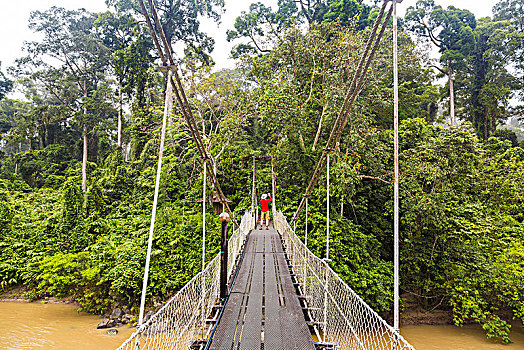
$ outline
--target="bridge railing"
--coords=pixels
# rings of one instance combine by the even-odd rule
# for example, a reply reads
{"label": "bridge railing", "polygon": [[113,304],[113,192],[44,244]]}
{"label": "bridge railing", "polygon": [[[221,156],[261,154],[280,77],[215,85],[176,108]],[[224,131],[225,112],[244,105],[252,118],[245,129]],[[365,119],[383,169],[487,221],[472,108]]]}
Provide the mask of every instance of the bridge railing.
{"label": "bridge railing", "polygon": [[328,266],[326,262],[313,254],[296,235],[281,212],[275,212],[274,217],[275,228],[281,233],[293,271],[306,299],[311,317],[319,329],[322,343],[331,344],[333,349],[369,349],[390,350],[414,349],[403,337],[390,326],[370,307]]}
{"label": "bridge railing", "polygon": [[[205,338],[205,319],[212,313],[212,309],[219,298],[220,255],[217,255],[206,267],[206,268],[195,276],[160,309],[137,329],[117,350],[173,349],[189,349],[195,340]],[[242,218],[240,226],[230,237],[228,241],[228,279],[233,271],[235,261],[240,253],[248,233],[255,225],[254,217],[251,212],[246,212]]]}

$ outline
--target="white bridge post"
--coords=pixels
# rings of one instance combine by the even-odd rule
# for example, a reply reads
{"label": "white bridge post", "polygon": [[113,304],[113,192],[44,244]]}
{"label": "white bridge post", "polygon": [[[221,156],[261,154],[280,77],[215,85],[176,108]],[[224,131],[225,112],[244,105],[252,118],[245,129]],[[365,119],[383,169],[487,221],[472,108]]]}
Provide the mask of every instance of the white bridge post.
{"label": "white bridge post", "polygon": [[205,333],[205,302],[206,298],[205,291],[205,276],[204,272],[205,266],[206,239],[206,192],[207,170],[207,163],[204,159],[203,174],[203,195],[202,200],[203,198],[202,205],[203,218],[202,239],[202,282],[202,296],[201,294],[202,302],[202,340],[205,336],[204,331]]}
{"label": "white bridge post", "polygon": [[393,58],[394,92],[394,328],[398,333],[399,329],[399,162],[398,158],[399,146],[399,136],[398,132],[399,112],[398,74],[398,36],[397,13],[397,2],[401,4],[402,0],[393,0]]}
{"label": "white bridge post", "polygon": [[164,146],[167,121],[167,114],[171,111],[172,107],[170,109],[172,97],[171,83],[170,85],[173,74],[172,68],[169,68],[167,72],[167,78],[166,95],[161,136],[158,161],[153,204],[150,227],[149,234],[147,251],[145,268],[143,282],[141,300],[138,325],[142,326],[145,307],[145,303],[149,272],[153,235],[158,201],[159,187],[160,181]]}
{"label": "white bridge post", "polygon": [[330,234],[330,154],[330,150],[327,150],[327,182],[326,186],[327,188],[326,223],[326,256],[324,260],[325,264],[325,273],[324,296],[323,324],[323,339],[324,343],[327,343],[327,319],[328,297],[328,268],[330,248],[329,244]]}

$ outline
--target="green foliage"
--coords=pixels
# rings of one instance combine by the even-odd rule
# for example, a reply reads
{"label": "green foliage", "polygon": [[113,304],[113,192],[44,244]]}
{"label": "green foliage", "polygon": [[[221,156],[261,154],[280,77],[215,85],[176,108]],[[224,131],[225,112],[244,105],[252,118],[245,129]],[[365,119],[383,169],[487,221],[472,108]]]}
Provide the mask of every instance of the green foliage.
{"label": "green foliage", "polygon": [[16,160],[19,165],[19,171],[22,178],[28,185],[35,188],[46,187],[59,188],[64,182],[66,169],[74,163],[65,146],[57,144],[53,144],[43,150],[29,151],[18,156]]}
{"label": "green foliage", "polygon": [[14,211],[12,207],[11,200],[9,194],[4,187],[2,183],[0,183],[0,233],[5,236],[9,235],[11,232],[11,222],[14,215]]}
{"label": "green foliage", "polygon": [[[1,100],[0,104],[0,290],[23,285],[31,297],[73,297],[87,311],[101,314],[118,305],[137,311],[150,224],[166,83],[153,65],[153,45],[144,25],[136,20],[137,2],[125,0],[106,1],[120,11],[98,14],[54,8],[31,15],[31,28],[46,34],[41,42],[27,44],[30,56],[20,60],[16,74],[29,102]],[[438,101],[442,98],[431,63],[407,33],[401,31],[399,41],[401,248],[401,289],[405,303],[427,310],[438,308],[451,311],[457,325],[473,322],[481,324],[489,338],[509,343],[510,318],[524,320],[524,176],[524,152],[513,133],[495,130],[499,122],[508,115],[507,103],[521,83],[505,63],[509,61],[520,75],[522,47],[518,0],[501,1],[496,7],[494,20],[475,18],[470,12],[451,7],[444,9],[429,0],[421,0],[407,14],[405,25],[439,45],[443,74],[452,67],[456,82],[458,116],[471,122],[448,128],[431,124],[441,118]],[[256,160],[256,194],[271,192],[272,165],[277,172],[276,204],[289,218],[294,213],[330,133],[370,32],[368,26],[378,11],[353,0],[279,1],[277,10],[256,3],[238,19],[228,38],[252,40],[238,47],[237,54],[244,53],[237,69],[213,71],[206,65],[213,42],[198,29],[198,15],[218,20],[223,1],[172,2],[160,0],[156,2],[169,40],[190,43],[181,66],[188,99],[207,150],[213,157],[208,172],[215,171],[237,219],[251,206],[252,158],[274,155],[272,162]],[[388,315],[392,307],[393,262],[392,249],[392,176],[393,162],[391,49],[385,46],[379,48],[331,160],[330,267],[376,310]],[[201,270],[202,218],[200,213],[203,179],[198,152],[179,110],[169,112],[147,299],[151,306],[165,301]],[[309,200],[308,247],[321,258],[326,255],[326,177],[323,173]],[[219,223],[209,208],[206,217],[206,262],[218,252]],[[86,136],[88,179],[85,193],[81,187],[82,134]],[[122,146],[115,147],[115,119],[123,120]],[[304,212],[297,222],[297,233],[305,239]],[[65,65],[52,66],[43,56],[56,58]],[[214,185],[208,182],[207,199],[213,196]],[[122,115],[122,104],[129,105],[130,115]]]}
{"label": "green foliage", "polygon": [[234,24],[235,29],[227,32],[228,41],[244,39],[249,41],[236,45],[232,50],[232,57],[238,58],[244,55],[250,55],[263,54],[271,51],[273,47],[279,47],[284,41],[285,31],[298,23],[305,22],[311,27],[323,24],[336,23],[343,26],[352,27],[356,26],[360,30],[366,29],[370,23],[370,18],[371,7],[357,0],[320,0],[308,1],[278,0],[278,9],[274,10],[260,2],[252,3],[249,8],[249,12],[243,11],[241,16],[237,17]]}

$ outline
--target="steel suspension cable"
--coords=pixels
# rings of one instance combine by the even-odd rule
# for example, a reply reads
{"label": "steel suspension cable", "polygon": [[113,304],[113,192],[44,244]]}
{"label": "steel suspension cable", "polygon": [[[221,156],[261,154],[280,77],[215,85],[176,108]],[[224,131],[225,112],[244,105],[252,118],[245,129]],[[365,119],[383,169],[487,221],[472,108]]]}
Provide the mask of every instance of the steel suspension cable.
{"label": "steel suspension cable", "polygon": [[[163,52],[157,37],[154,31],[152,31],[151,34],[156,47],[160,57],[160,58],[165,66],[167,63],[165,56],[164,57]],[[139,1],[142,11],[143,15],[145,18],[149,28],[153,28],[146,8],[142,0]]]}
{"label": "steel suspension cable", "polygon": [[[295,224],[305,204],[305,201],[310,197],[312,189],[315,187],[326,163],[326,155],[332,152],[340,139],[340,136],[347,122],[347,118],[356,99],[359,95],[361,91],[361,85],[378,47],[380,43],[381,39],[391,17],[392,7],[390,7],[386,20],[383,21],[385,9],[387,5],[391,0],[384,0],[384,1],[363,54],[360,61],[347,93],[342,107],[333,126],[331,133],[325,148],[323,150],[314,172],[311,178],[305,193],[302,198],[293,218],[291,222]],[[382,26],[380,32],[376,40],[374,40],[377,33],[378,27],[382,22]],[[373,44],[373,49],[369,52]]]}
{"label": "steel suspension cable", "polygon": [[363,84],[364,78],[366,75],[370,65],[379,46],[381,40],[383,36],[388,23],[391,18],[393,11],[393,6],[391,6],[389,10],[385,20],[378,37],[374,45],[370,55],[367,60],[366,65],[356,87],[353,95],[351,101],[351,106],[347,113],[346,113],[342,122],[339,126],[339,130],[337,130],[337,139],[335,143],[338,146],[340,142],[341,135],[343,130],[347,124],[349,115],[351,111],[353,105],[361,90]]}
{"label": "steel suspension cable", "polygon": [[[150,7],[152,13],[167,55],[169,62],[166,61],[160,45],[156,36],[156,32],[149,18],[148,13],[142,0],[138,0],[144,12],[148,26],[153,37],[163,63],[168,69],[173,71],[174,78],[169,79],[172,85],[182,114],[189,128],[196,145],[199,152],[202,163],[207,162],[212,166],[212,158],[208,153],[203,142],[198,129],[188,101],[179,75],[177,66],[173,59],[171,46],[166,37],[158,18],[157,12],[152,0],[148,0]],[[217,177],[213,170],[210,174],[216,189],[219,199],[222,203],[230,215],[232,221],[237,227],[239,226],[230,209]]]}
{"label": "steel suspension cable", "polygon": [[[153,3],[149,0],[150,7],[157,24],[169,61],[169,66],[150,20],[148,13],[143,0],[139,0],[140,5],[159,55],[164,67],[167,67],[166,103],[165,103],[159,151],[154,197],[146,258],[141,298],[139,318],[139,327],[143,324],[144,313],[145,309],[145,302],[148,282],[152,244],[158,202],[158,198],[165,138],[167,123],[167,114],[169,113],[168,100],[173,97],[167,94],[171,94],[169,86],[172,87],[182,112],[188,124],[191,133],[196,142],[200,154],[204,165],[210,158],[205,149],[195,122],[181,83],[174,60],[171,54],[171,47],[165,37],[162,27],[159,22]],[[229,206],[225,202],[225,197],[213,172],[213,179],[223,202],[232,216]],[[173,74],[175,75],[178,85],[173,81]],[[203,256],[205,260],[205,244],[203,247]],[[232,218],[234,223],[239,226],[234,218]],[[203,235],[205,235],[205,225],[203,231]],[[203,238],[203,244],[206,243]]]}
{"label": "steel suspension cable", "polygon": [[[163,65],[163,66],[168,67],[168,62],[165,57],[163,50],[159,42],[157,37],[156,32],[153,28],[148,12],[143,1],[144,0],[139,0],[140,5],[147,24],[158,52]],[[189,126],[190,131],[193,139],[197,139],[196,138],[195,130],[187,117],[187,113],[182,102],[182,99],[176,86],[172,78],[170,80],[168,77],[168,80],[174,89],[176,98],[181,109],[182,114]],[[199,153],[202,153],[200,149],[200,144],[197,143],[197,148],[199,149]],[[171,50],[169,48],[165,50],[169,53]],[[172,57],[173,56],[169,55],[171,58],[170,62],[172,61]],[[176,71],[174,72],[178,75]]]}
{"label": "steel suspension cable", "polygon": [[[358,84],[356,89],[354,89],[357,80],[361,75],[363,65],[365,61],[368,56],[372,44],[375,38],[377,30],[383,16],[387,2],[385,1],[382,6],[373,27],[372,32],[367,42],[364,52],[361,57],[358,64],[357,69],[353,77],[345,97],[342,108],[340,110],[329,138],[328,143],[329,145],[332,141],[333,137],[335,133],[335,127],[339,126],[342,120],[348,111],[350,103],[350,99],[354,94],[355,91],[358,91]],[[336,130],[338,133],[338,128]]]}
{"label": "steel suspension cable", "polygon": [[327,172],[326,195],[326,200],[327,198],[326,205],[326,254],[325,259],[328,263],[330,261],[329,257],[330,253],[330,156],[328,153],[327,158]]}
{"label": "steel suspension cable", "polygon": [[[156,23],[163,43],[167,52],[168,59],[171,66],[175,67],[174,71],[175,81],[177,82],[178,89],[182,98],[179,102],[185,108],[186,116],[186,120],[188,124],[194,131],[193,133],[196,138],[197,147],[204,162],[211,162],[212,157],[208,154],[199,132],[182,84],[178,74],[178,70],[174,61],[172,54],[173,51],[170,43],[166,38],[163,28],[158,18],[157,12],[152,0],[148,0],[148,2]],[[225,195],[224,195],[215,173],[212,170],[211,176],[215,185],[220,200],[225,207],[227,212],[229,213],[232,221],[237,227],[239,227],[227,202]],[[151,26],[150,30],[154,30]],[[177,87],[174,87],[175,91]]]}

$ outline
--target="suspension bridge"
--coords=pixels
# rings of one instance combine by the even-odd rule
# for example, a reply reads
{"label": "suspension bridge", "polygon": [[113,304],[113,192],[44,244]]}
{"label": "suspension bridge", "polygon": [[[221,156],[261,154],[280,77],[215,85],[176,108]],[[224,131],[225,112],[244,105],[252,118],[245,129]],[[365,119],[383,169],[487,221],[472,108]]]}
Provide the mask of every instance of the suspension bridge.
{"label": "suspension bridge", "polygon": [[[398,126],[398,86],[396,66],[396,4],[403,0],[384,0],[344,101],[311,179],[295,214],[290,223],[272,202],[273,226],[267,230],[257,229],[256,215],[255,170],[253,174],[252,209],[244,214],[239,224],[234,218],[214,172],[207,173],[207,167],[212,159],[202,140],[190,107],[172,54],[173,50],[164,33],[152,0],[148,0],[149,12],[143,0],[138,0],[162,62],[161,69],[167,76],[166,97],[151,221],[139,319],[137,330],[117,350],[172,349],[243,349],[247,350],[328,349],[415,349],[399,334],[398,319],[398,246],[395,246],[395,309],[394,326],[391,326],[360,298],[329,266],[329,155],[336,151],[353,105],[363,88],[366,73],[379,46],[387,25],[393,15],[395,91],[395,132]],[[205,265],[205,222],[203,226],[202,271],[191,279],[186,285],[149,319],[144,320],[145,301],[162,162],[167,116],[172,108],[174,96],[193,138],[203,166],[203,217],[205,221],[206,192],[206,179],[210,177],[219,201],[223,204],[221,251],[212,261]],[[308,198],[327,166],[327,242],[325,259],[318,258],[307,248],[307,233],[304,243],[295,233],[291,225],[295,224],[302,209],[308,205]],[[398,194],[398,162],[395,166],[395,202]],[[228,238],[228,223],[230,217],[235,229]],[[395,215],[395,236],[398,235],[398,211]],[[273,176],[272,189],[274,199],[276,183]],[[398,137],[394,146],[397,153]]]}

